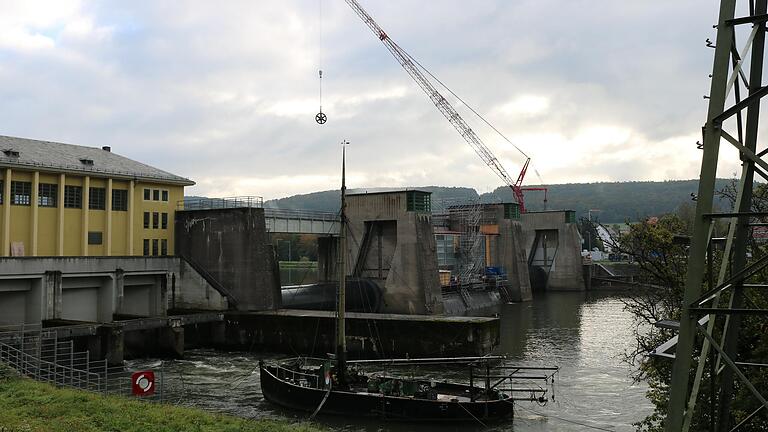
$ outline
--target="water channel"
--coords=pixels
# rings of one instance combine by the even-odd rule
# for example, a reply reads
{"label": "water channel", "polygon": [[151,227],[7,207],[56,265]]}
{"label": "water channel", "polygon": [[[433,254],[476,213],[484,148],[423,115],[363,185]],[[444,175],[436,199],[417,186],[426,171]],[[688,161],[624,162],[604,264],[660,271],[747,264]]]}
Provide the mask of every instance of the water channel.
{"label": "water channel", "polygon": [[[500,311],[502,331],[499,353],[508,355],[512,362],[521,365],[556,365],[561,367],[555,387],[555,399],[544,406],[535,403],[517,402],[514,422],[491,426],[491,430],[506,431],[633,431],[632,423],[642,419],[651,412],[651,404],[644,398],[645,386],[632,383],[629,366],[622,361],[622,354],[633,346],[631,334],[633,319],[623,309],[620,294],[598,293],[551,293],[534,298],[534,302],[504,305]],[[189,350],[183,360],[166,361],[162,364],[169,388],[166,394],[184,404],[246,417],[304,419],[305,415],[284,411],[265,402],[260,392],[257,365],[258,358],[277,356],[260,353],[234,352],[226,353],[209,350]],[[478,431],[487,429],[477,424],[453,424],[430,426],[387,423],[319,416],[318,421],[334,429],[346,431]],[[135,360],[129,366],[133,368],[158,367],[158,360]],[[435,376],[445,371],[434,371]]]}

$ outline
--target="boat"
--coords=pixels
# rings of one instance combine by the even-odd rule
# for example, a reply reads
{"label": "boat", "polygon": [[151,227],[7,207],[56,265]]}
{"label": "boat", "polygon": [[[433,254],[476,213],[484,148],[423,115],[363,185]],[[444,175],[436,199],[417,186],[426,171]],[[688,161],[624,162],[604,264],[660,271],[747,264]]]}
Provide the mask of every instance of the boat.
{"label": "boat", "polygon": [[[324,414],[363,417],[374,417],[391,420],[436,422],[443,421],[468,421],[511,420],[514,415],[515,400],[546,402],[547,388],[558,368],[506,366],[502,356],[418,359],[347,360],[345,330],[345,289],[337,289],[337,304],[336,353],[326,358],[297,357],[278,361],[259,361],[262,394],[267,401],[285,408],[312,413],[312,417],[319,413]],[[405,367],[442,366],[467,367],[468,383],[435,380],[385,372],[364,373],[365,367],[401,369]],[[346,249],[346,216],[345,149],[342,158],[340,252]],[[346,287],[346,267],[343,252],[339,267],[339,287]],[[545,380],[545,386],[519,386],[520,380]],[[530,375],[533,370],[539,371],[537,375]]]}

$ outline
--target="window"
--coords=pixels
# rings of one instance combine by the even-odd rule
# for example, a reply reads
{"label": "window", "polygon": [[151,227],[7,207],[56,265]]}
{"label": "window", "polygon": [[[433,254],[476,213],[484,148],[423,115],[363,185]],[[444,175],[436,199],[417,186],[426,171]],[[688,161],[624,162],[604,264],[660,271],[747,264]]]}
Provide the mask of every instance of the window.
{"label": "window", "polygon": [[106,189],[104,188],[93,187],[89,189],[89,209],[99,210],[103,210],[107,207],[105,206],[106,194]]}
{"label": "window", "polygon": [[159,228],[159,213],[157,212],[153,212],[152,215],[152,228],[155,229]]}
{"label": "window", "polygon": [[92,159],[82,158],[81,157],[80,161],[82,164],[90,166],[94,165],[94,161]]}
{"label": "window", "polygon": [[147,229],[150,227],[150,213],[148,212],[144,212],[143,215],[143,226],[146,230]]}
{"label": "window", "polygon": [[31,182],[11,181],[11,204],[18,205],[30,205],[31,201]]}
{"label": "window", "polygon": [[64,208],[82,208],[82,187],[78,186],[65,185],[64,204]]}
{"label": "window", "polygon": [[161,228],[163,229],[167,229],[168,227],[168,214],[166,213],[162,213],[161,216]]}
{"label": "window", "polygon": [[159,252],[158,243],[158,239],[153,239],[152,242],[152,255],[154,256],[158,256]]}
{"label": "window", "polygon": [[155,189],[151,192],[153,192],[153,197],[152,197],[154,201],[159,201],[160,199],[160,191],[156,189]]}
{"label": "window", "polygon": [[7,150],[3,150],[3,152],[7,157],[11,157],[18,158],[20,154],[18,151],[11,149],[5,149]]}
{"label": "window", "polygon": [[145,189],[143,190],[144,200],[150,200],[151,196],[151,194],[150,189]]}
{"label": "window", "polygon": [[39,183],[38,188],[38,205],[42,207],[57,207],[58,185],[55,184]]}
{"label": "window", "polygon": [[169,199],[169,192],[167,190],[163,190],[162,193],[162,201],[163,201],[167,202]]}
{"label": "window", "polygon": [[143,255],[145,256],[149,256],[150,254],[150,244],[149,239],[144,239],[143,242]]}
{"label": "window", "polygon": [[128,207],[128,191],[120,189],[112,189],[112,211],[127,211]]}
{"label": "window", "polygon": [[167,239],[161,239],[161,255],[164,256],[168,255],[168,243]]}
{"label": "window", "polygon": [[88,244],[91,245],[101,245],[102,243],[102,232],[88,232]]}

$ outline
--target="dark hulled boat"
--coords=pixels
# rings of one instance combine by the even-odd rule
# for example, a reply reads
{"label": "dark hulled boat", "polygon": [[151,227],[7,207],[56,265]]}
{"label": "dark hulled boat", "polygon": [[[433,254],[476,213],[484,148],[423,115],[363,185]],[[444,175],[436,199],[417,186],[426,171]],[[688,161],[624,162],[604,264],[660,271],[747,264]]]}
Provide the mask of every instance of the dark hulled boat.
{"label": "dark hulled boat", "polygon": [[354,373],[347,374],[347,384],[341,385],[330,362],[317,359],[295,358],[278,362],[262,363],[260,369],[262,391],[267,401],[292,409],[309,412],[319,411],[325,414],[380,418],[392,420],[419,421],[463,421],[512,419],[514,404],[511,396],[494,389],[486,389],[478,386],[380,375],[370,376]]}

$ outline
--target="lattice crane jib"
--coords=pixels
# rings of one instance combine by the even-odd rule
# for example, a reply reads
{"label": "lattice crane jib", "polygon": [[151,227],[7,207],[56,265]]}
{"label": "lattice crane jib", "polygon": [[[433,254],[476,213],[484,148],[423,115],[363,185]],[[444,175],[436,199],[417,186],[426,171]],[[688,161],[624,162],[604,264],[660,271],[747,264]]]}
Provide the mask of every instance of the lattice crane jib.
{"label": "lattice crane jib", "polygon": [[525,208],[522,184],[530,161],[528,156],[516,181],[506,170],[496,157],[450,103],[435,87],[429,79],[422,73],[417,62],[395,42],[385,32],[356,0],[345,0],[346,2],[385,46],[405,70],[426,94],[437,108],[481,159],[506,185],[512,189],[514,197],[520,206],[521,212],[525,212]]}
{"label": "lattice crane jib", "polygon": [[[768,181],[768,165],[764,158],[768,151],[757,148],[760,101],[768,92],[768,86],[762,86],[766,23],[766,0],[751,0],[738,9],[737,0],[721,0],[717,27],[717,36],[714,45],[707,39],[707,46],[715,49],[707,118],[703,131],[703,143],[697,147],[703,151],[696,211],[683,299],[679,333],[677,340],[665,429],[669,432],[689,429],[694,415],[705,362],[715,365],[714,360],[707,360],[710,349],[717,354],[716,367],[719,376],[714,380],[716,399],[709,401],[718,409],[710,415],[718,431],[732,430],[734,420],[740,420],[734,430],[746,424],[768,405],[763,389],[756,388],[738,360],[738,338],[743,315],[768,316],[768,310],[745,306],[745,294],[750,287],[749,279],[768,265],[768,257],[750,259],[749,243],[752,227],[765,224],[758,219],[767,216],[752,211],[754,179],[755,173]],[[742,167],[734,210],[729,213],[715,213],[713,205],[721,142],[733,145],[738,151]],[[724,259],[717,282],[702,293],[707,266],[707,253],[710,248],[713,222],[719,219],[730,223],[724,254]],[[732,407],[735,379],[759,402],[759,408],[752,413],[736,419]],[[703,342],[700,351],[694,350],[698,335]],[[747,12],[745,16],[736,16],[736,10]],[[721,296],[728,299],[726,306],[720,303]],[[695,372],[691,383],[691,372],[695,365]]]}

